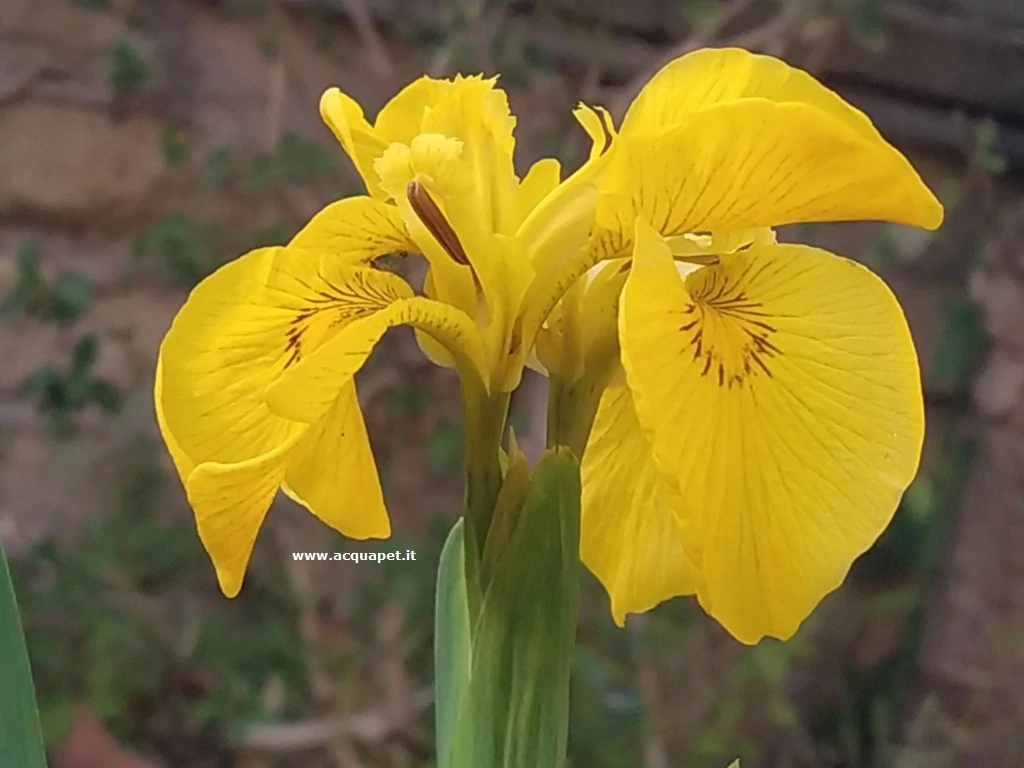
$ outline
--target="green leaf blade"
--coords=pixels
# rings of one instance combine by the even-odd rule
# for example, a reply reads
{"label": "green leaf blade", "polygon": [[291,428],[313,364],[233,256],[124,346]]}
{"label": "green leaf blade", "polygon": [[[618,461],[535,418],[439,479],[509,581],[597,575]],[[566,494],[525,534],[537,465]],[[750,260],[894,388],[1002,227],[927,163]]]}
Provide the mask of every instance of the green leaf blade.
{"label": "green leaf blade", "polygon": [[443,548],[438,569],[435,622],[435,714],[437,741],[437,768],[457,768],[453,761],[454,743],[460,736],[457,730],[459,704],[465,699],[469,684],[470,664],[470,626],[464,552],[464,522],[461,518],[452,529]]}
{"label": "green leaf blade", "polygon": [[17,766],[21,768],[47,768],[31,672],[10,572],[0,542],[0,766]]}

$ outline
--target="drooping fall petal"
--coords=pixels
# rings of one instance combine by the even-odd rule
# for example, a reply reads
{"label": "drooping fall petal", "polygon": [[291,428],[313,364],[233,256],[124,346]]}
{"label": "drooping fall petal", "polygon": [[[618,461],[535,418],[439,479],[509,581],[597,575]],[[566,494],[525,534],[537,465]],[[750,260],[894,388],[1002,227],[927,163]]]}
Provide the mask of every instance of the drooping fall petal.
{"label": "drooping fall petal", "polygon": [[347,263],[366,263],[384,254],[412,251],[417,247],[406,231],[400,212],[395,206],[363,196],[343,199],[328,205],[316,214],[295,236],[289,243],[289,250],[308,250],[330,255]]}
{"label": "drooping fall petal", "polygon": [[486,370],[482,338],[478,328],[469,317],[454,307],[400,290],[401,280],[392,274],[385,280],[385,273],[368,274],[370,270],[349,268],[343,286],[358,294],[366,313],[348,323],[314,352],[283,372],[266,389],[265,400],[273,412],[294,422],[313,423],[322,417],[332,405],[340,390],[361,368],[375,345],[389,328],[405,324],[421,329],[443,343],[449,352],[472,372],[484,379]]}
{"label": "drooping fall petal", "polygon": [[[302,502],[333,525],[366,535],[381,535],[387,528],[375,472],[353,389],[339,381],[321,414],[329,423],[301,423],[275,414],[266,406],[267,387],[351,324],[381,309],[382,283],[393,294],[411,295],[411,289],[399,277],[360,265],[400,244],[401,238],[382,203],[359,197],[336,206],[311,225],[316,232],[297,235],[297,247],[259,249],[224,266],[197,286],[173,323],[161,347],[154,393],[158,421],[194,510],[200,535],[215,565],[222,588],[229,596],[238,592],[255,536],[278,487],[286,478]],[[374,475],[365,484],[363,518],[345,519],[321,484],[309,480],[306,459],[315,451],[349,459]],[[352,283],[353,273],[365,279]]]}
{"label": "drooping fall petal", "polygon": [[186,484],[187,497],[195,513],[198,534],[213,563],[220,587],[226,596],[233,597],[240,591],[244,576],[259,529],[283,479],[288,455],[301,436],[300,432],[267,453],[251,459],[231,464],[204,462],[191,473]]}
{"label": "drooping fall petal", "polygon": [[628,386],[620,385],[607,389],[602,398],[581,467],[583,487],[581,529],[581,559],[603,584],[609,593],[613,618],[621,627],[627,613],[646,611],[670,597],[693,594],[697,589],[682,544],[682,532],[676,517],[681,511],[682,500],[669,479],[655,468],[650,446],[638,422]]}
{"label": "drooping fall petal", "polygon": [[826,111],[809,105],[756,98],[715,104],[690,116],[680,125],[655,136],[623,136],[603,180],[596,220],[604,227],[620,229],[642,215],[664,237],[704,231],[723,232],[804,222],[863,220],[882,220],[934,229],[942,222],[942,207],[905,158],[881,138],[867,137]]}
{"label": "drooping fall petal", "polygon": [[619,318],[624,367],[640,421],[648,435],[657,465],[674,480],[682,496],[683,544],[698,571],[699,601],[735,636],[748,644],[768,635],[787,639],[823,596],[840,584],[851,564],[884,530],[916,471],[923,439],[923,404],[917,359],[903,314],[887,286],[864,267],[816,248],[795,245],[752,246],[681,279],[665,243],[642,220],[638,225],[634,264],[623,294]]}
{"label": "drooping fall petal", "polygon": [[220,268],[195,288],[161,345],[157,408],[163,425],[188,463],[176,461],[190,470],[207,461],[228,464],[249,460],[271,452],[295,434],[301,427],[271,414],[263,402],[263,390],[284,369],[291,354],[288,335],[302,296],[272,295],[267,286],[281,262],[290,260],[284,248],[264,248],[250,253]]}
{"label": "drooping fall petal", "polygon": [[878,139],[878,133],[867,116],[816,80],[813,76],[774,57],[752,53],[738,48],[707,48],[690,53],[667,64],[646,84],[628,109],[621,128],[623,135],[657,133],[683,122],[694,113],[713,104],[747,98],[758,98],[780,103],[787,102],[804,104],[826,112],[869,140]]}
{"label": "drooping fall petal", "polygon": [[349,380],[324,416],[314,423],[289,456],[283,489],[287,494],[337,531],[353,539],[386,538],[390,535],[390,524],[385,506],[376,464],[370,446],[354,383]]}

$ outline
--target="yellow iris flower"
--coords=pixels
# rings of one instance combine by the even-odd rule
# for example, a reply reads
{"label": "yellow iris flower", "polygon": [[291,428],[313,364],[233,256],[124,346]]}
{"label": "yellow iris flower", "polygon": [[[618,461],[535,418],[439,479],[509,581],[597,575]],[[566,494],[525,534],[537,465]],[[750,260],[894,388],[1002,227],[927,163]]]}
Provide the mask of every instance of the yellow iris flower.
{"label": "yellow iris flower", "polygon": [[774,59],[737,50],[703,50],[666,65],[645,87],[626,115],[599,185],[596,221],[589,245],[562,269],[561,284],[591,272],[570,313],[563,300],[555,319],[573,314],[572,326],[604,328],[590,343],[596,348],[620,344],[583,456],[582,559],[608,589],[617,623],[674,595],[696,594],[702,606],[741,641],[753,643],[765,635],[788,639],[823,596],[840,584],[852,563],[883,532],[918,467],[924,426],[920,373],[909,329],[896,299],[881,280],[860,264],[807,245],[777,244],[771,226],[800,222],[876,219],[933,229],[942,223],[942,207],[902,155],[884,140],[866,117],[805,73]]}
{"label": "yellow iris flower", "polygon": [[[356,539],[387,537],[391,531],[353,379],[386,329],[401,324],[413,326],[424,352],[437,362],[457,368],[467,401],[467,419],[483,410],[490,417],[491,445],[495,461],[509,393],[517,385],[528,349],[514,333],[517,316],[538,266],[552,254],[581,248],[593,217],[593,191],[578,182],[559,188],[560,168],[556,160],[541,160],[520,180],[513,170],[514,125],[505,94],[480,76],[438,81],[424,76],[401,91],[370,125],[355,101],[333,88],[322,97],[321,112],[363,178],[369,194],[335,202],[316,215],[287,246],[255,250],[222,267],[195,288],[161,344],[155,387],[157,421],[195,513],[199,535],[213,562],[222,590],[231,597],[238,593],[259,527],[279,488],[339,532]],[[423,297],[398,275],[375,266],[378,256],[409,252],[421,254],[430,262]],[[577,172],[576,180],[593,175],[596,162]],[[500,476],[485,491],[493,498]]]}
{"label": "yellow iris flower", "polygon": [[[671,63],[642,90],[616,134],[607,113],[580,106],[575,114],[594,142],[589,161],[563,182],[556,160],[541,160],[520,180],[512,165],[514,117],[492,79],[416,80],[383,108],[372,126],[354,101],[334,88],[324,95],[320,110],[367,185],[368,195],[338,201],[317,214],[286,247],[255,250],[220,269],[195,288],[161,346],[155,391],[158,420],[225,594],[237,594],[258,529],[278,488],[348,537],[386,537],[389,524],[353,381],[375,343],[393,325],[410,324],[429,358],[457,369],[467,403],[467,441],[485,421],[482,451],[496,450],[508,397],[529,358],[567,395],[552,402],[555,435],[583,454],[582,559],[608,588],[616,621],[674,595],[691,594],[740,641],[788,636],[883,530],[916,470],[923,436],[923,409],[916,357],[902,311],[884,284],[863,267],[815,248],[778,244],[770,227],[797,222],[875,218],[935,229],[943,209],[907,162],[862,115],[804,73],[771,58],[734,50],[702,50]],[[422,295],[373,261],[394,252],[423,254],[430,266]],[[500,476],[483,492],[493,501]]]}

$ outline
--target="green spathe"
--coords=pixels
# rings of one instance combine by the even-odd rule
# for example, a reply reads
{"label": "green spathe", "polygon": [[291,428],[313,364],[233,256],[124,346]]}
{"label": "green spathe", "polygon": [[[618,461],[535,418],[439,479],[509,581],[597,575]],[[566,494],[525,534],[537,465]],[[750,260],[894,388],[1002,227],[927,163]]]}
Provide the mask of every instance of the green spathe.
{"label": "green spathe", "polygon": [[[505,529],[496,517],[503,541],[487,551],[483,597],[478,615],[472,619],[467,681],[463,676],[467,666],[456,657],[466,648],[462,606],[465,602],[465,568],[457,562],[462,536],[462,522],[454,528],[442,555],[438,585],[437,665],[438,765],[443,768],[559,768],[564,765],[567,740],[570,672],[572,664],[579,596],[578,567],[580,482],[578,461],[568,448],[549,449],[537,465],[520,503],[500,511],[512,514]],[[515,497],[520,495],[522,476],[510,469],[519,463],[512,460],[508,476],[516,479]]]}

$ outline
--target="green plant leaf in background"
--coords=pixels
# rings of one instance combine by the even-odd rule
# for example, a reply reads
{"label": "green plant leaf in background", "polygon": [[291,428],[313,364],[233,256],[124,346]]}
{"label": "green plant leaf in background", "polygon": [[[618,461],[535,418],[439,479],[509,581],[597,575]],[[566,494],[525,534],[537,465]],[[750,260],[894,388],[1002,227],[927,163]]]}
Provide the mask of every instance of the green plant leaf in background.
{"label": "green plant leaf in background", "polygon": [[931,388],[949,393],[965,390],[986,352],[988,341],[980,308],[967,297],[962,297],[946,306],[943,329],[930,368],[926,373],[926,380]]}
{"label": "green plant leaf in background", "polygon": [[46,768],[46,763],[31,672],[11,577],[0,542],[0,766],[23,768]]}

